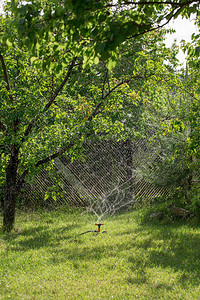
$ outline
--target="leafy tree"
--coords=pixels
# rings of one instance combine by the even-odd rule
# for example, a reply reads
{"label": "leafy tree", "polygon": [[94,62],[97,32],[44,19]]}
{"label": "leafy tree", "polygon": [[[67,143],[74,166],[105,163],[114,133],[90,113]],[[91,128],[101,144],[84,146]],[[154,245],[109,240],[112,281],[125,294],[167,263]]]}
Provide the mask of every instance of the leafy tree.
{"label": "leafy tree", "polygon": [[199,94],[199,74],[191,69],[181,74],[175,74],[165,81],[161,79],[162,87],[154,87],[152,91],[152,85],[148,87],[148,97],[149,101],[144,112],[144,116],[147,128],[151,129],[150,144],[150,155],[149,164],[145,166],[142,171],[144,176],[153,183],[162,186],[170,186],[176,190],[176,196],[183,202],[191,204],[192,199],[198,193],[199,185],[199,167],[200,149],[199,145],[200,140],[199,129],[199,107],[200,103]]}
{"label": "leafy tree", "polygon": [[[49,162],[68,151],[74,152],[74,148],[79,148],[86,138],[105,133],[109,135],[110,131],[118,136],[125,127],[124,121],[127,116],[127,102],[134,106],[138,106],[139,98],[139,92],[135,88],[147,83],[149,77],[153,77],[159,72],[165,72],[160,66],[159,61],[153,61],[150,57],[157,52],[156,46],[144,49],[134,54],[134,70],[126,76],[121,79],[113,73],[108,76],[108,72],[117,64],[120,45],[134,37],[138,37],[162,27],[161,22],[165,17],[166,23],[179,14],[189,15],[198,8],[199,1],[140,1],[120,1],[116,3],[109,1],[37,1],[21,2],[12,0],[6,1],[4,17],[1,17],[0,32],[0,57],[2,69],[0,86],[2,99],[1,104],[0,128],[2,172],[5,183],[4,216],[3,231],[10,231],[14,222],[16,197],[27,174]],[[100,62],[103,71],[97,86],[91,84],[86,97],[83,86],[81,92],[74,91],[69,93],[64,89],[65,85],[72,90],[72,84],[79,85],[71,80],[78,75],[83,68],[89,67]],[[94,67],[90,72],[91,76],[98,76]],[[130,80],[134,81],[134,90],[131,89]],[[132,125],[131,117],[127,124]]]}
{"label": "leafy tree", "polygon": [[[103,61],[99,60],[91,68],[83,69],[84,59],[83,53],[85,45],[77,43],[78,47],[82,47],[80,53],[73,53],[72,48],[67,49],[65,37],[51,34],[52,43],[38,47],[34,57],[30,51],[29,45],[24,44],[13,26],[12,33],[8,27],[11,16],[1,17],[1,26],[2,32],[10,32],[10,41],[2,34],[0,58],[2,68],[0,76],[1,102],[0,128],[1,152],[1,182],[5,184],[4,210],[3,231],[11,231],[14,222],[16,198],[27,175],[39,171],[41,167],[66,152],[75,155],[81,148],[82,143],[88,139],[115,136],[130,136],[131,128],[138,118],[137,114],[141,109],[142,104],[140,101],[139,92],[150,77],[155,76],[158,66],[162,69],[161,64],[166,56],[163,52],[167,51],[161,42],[162,38],[160,34],[153,34],[140,41],[130,41],[121,46],[122,57],[117,68],[110,71]],[[151,60],[156,51],[159,58],[155,63]],[[127,58],[129,54],[131,57],[128,68]],[[161,43],[160,50],[156,49],[157,43]],[[152,42],[148,44],[147,40]],[[133,122],[133,116],[136,118]]]}

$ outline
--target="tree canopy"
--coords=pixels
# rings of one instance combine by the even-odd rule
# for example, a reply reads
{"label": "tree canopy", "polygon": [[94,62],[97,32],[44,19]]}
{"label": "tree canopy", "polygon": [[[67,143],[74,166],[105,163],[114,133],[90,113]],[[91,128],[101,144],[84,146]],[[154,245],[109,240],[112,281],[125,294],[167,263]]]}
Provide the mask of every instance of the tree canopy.
{"label": "tree canopy", "polygon": [[6,11],[10,17],[6,20],[7,30],[2,30],[3,34],[3,42],[7,41],[12,42],[13,35],[11,33],[14,27],[17,31],[21,39],[20,43],[27,46],[33,51],[33,55],[43,57],[43,66],[49,67],[52,60],[58,59],[60,53],[63,49],[67,53],[61,63],[62,66],[74,56],[83,56],[83,64],[98,62],[100,57],[103,60],[110,60],[110,66],[113,66],[112,62],[116,61],[116,51],[120,44],[126,40],[136,37],[140,37],[145,33],[161,29],[174,18],[180,16],[188,18],[193,14],[198,14],[199,6],[199,1],[186,0],[170,1],[109,1],[105,0],[101,1],[93,1],[83,0],[72,1],[68,0],[64,1],[55,0],[49,1],[37,1],[33,0],[26,2],[22,2],[15,0],[6,1]]}

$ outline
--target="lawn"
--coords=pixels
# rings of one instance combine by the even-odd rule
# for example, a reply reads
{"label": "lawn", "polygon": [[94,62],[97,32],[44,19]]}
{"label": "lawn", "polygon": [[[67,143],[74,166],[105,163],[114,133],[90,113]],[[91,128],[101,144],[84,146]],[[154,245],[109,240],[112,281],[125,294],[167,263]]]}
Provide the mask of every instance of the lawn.
{"label": "lawn", "polygon": [[78,236],[78,234],[91,229],[96,229],[93,223],[78,211],[63,209],[49,212],[41,212],[27,213],[17,212],[15,230],[9,235],[0,235],[0,299],[40,299],[126,299],[200,299],[200,229],[198,224],[192,224],[187,221],[173,221],[165,220],[161,222],[154,221],[142,222],[143,210],[121,214],[105,219],[102,228],[108,233],[89,233]]}

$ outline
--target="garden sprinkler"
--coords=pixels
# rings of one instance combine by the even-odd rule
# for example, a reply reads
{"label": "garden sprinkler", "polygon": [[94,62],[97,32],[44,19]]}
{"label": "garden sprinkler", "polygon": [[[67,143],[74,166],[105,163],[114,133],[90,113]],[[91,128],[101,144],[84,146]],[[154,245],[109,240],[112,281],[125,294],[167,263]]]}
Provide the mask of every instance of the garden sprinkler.
{"label": "garden sprinkler", "polygon": [[96,223],[94,224],[98,226],[98,228],[97,232],[100,232],[100,229],[101,225],[105,225],[102,223]]}
{"label": "garden sprinkler", "polygon": [[[90,232],[96,232],[100,233],[100,229],[101,225],[105,225],[102,223],[96,223],[94,224],[98,226],[98,230],[91,230],[84,232],[78,235],[82,235]],[[106,231],[101,232],[104,233],[106,233]]]}

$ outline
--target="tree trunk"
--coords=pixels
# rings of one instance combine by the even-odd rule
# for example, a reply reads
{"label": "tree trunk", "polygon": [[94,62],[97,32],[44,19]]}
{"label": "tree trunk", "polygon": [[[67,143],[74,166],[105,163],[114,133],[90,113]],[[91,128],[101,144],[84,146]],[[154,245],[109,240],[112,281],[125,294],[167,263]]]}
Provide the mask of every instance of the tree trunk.
{"label": "tree trunk", "polygon": [[132,170],[133,166],[133,159],[132,148],[132,144],[131,140],[127,139],[125,143],[126,155],[126,164],[127,182],[127,187],[126,198],[130,200],[134,199],[133,198],[133,174]]}
{"label": "tree trunk", "polygon": [[9,164],[6,171],[6,177],[5,192],[4,197],[3,218],[3,232],[9,232],[12,230],[14,223],[15,218],[16,198],[18,193],[17,188],[17,173],[19,161],[18,158],[19,149],[14,145],[11,150],[11,155],[10,159]]}

